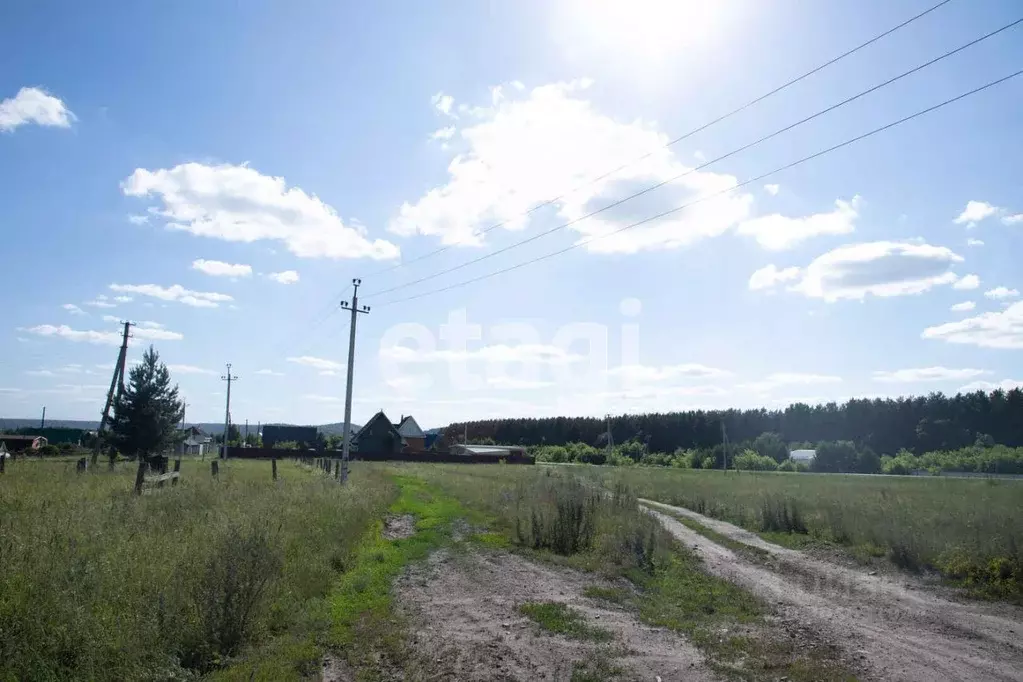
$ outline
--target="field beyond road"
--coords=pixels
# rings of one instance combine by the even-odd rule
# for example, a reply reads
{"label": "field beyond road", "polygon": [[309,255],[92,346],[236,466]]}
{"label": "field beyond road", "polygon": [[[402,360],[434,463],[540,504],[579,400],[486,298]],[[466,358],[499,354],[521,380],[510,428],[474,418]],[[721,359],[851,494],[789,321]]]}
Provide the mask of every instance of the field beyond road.
{"label": "field beyond road", "polygon": [[[1020,507],[1015,483],[682,471],[643,468],[543,467],[355,463],[349,485],[297,462],[278,462],[279,480],[273,481],[269,461],[221,460],[219,477],[210,476],[210,462],[184,461],[180,483],[133,494],[134,462],[77,475],[73,461],[16,461],[0,477],[0,680],[486,680],[769,680],[934,679],[934,674],[984,679],[1019,679],[1023,654],[1012,631],[1023,632],[1023,618],[1015,605],[949,600],[950,587],[931,585],[912,572],[936,558],[970,552],[990,563],[1018,542]],[[972,592],[1014,599],[1013,581],[971,582]],[[914,534],[922,536],[906,550],[920,565],[894,567],[895,548]],[[639,496],[686,507],[658,517],[637,501]],[[865,552],[870,566],[835,559],[835,554]],[[855,638],[829,623],[840,612]],[[904,656],[904,647],[928,646],[928,655]],[[753,527],[748,532],[709,517]]]}

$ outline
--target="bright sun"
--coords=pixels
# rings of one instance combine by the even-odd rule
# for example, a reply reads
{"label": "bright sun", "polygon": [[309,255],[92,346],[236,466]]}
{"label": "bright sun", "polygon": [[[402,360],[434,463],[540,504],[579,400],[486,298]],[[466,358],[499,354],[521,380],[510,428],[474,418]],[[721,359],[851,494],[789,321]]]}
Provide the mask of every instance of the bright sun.
{"label": "bright sun", "polygon": [[579,31],[570,31],[585,40],[597,43],[596,47],[620,50],[630,53],[634,57],[657,59],[665,57],[671,53],[688,51],[703,46],[715,33],[732,0],[570,0],[570,19]]}

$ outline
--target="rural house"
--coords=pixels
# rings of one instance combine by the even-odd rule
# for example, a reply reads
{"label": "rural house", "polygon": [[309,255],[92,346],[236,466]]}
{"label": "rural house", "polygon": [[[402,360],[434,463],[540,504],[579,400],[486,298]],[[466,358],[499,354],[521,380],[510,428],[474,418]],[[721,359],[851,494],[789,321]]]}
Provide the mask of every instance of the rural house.
{"label": "rural house", "polygon": [[365,453],[400,452],[406,444],[398,430],[381,410],[372,417],[352,438],[352,451]]}
{"label": "rural house", "polygon": [[427,449],[426,442],[426,434],[411,415],[403,416],[397,427],[398,432],[405,442],[406,446],[406,451],[413,452],[422,452]]}
{"label": "rural house", "polygon": [[22,435],[0,434],[0,443],[4,444],[8,452],[13,454],[25,452],[32,453],[38,450],[49,443],[44,436],[30,435]]}

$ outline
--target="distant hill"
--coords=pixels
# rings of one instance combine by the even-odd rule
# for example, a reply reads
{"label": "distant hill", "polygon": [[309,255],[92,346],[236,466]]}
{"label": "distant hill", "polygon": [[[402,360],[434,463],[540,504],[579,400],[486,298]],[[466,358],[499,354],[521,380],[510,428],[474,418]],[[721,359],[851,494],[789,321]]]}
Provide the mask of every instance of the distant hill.
{"label": "distant hill", "polygon": [[[90,430],[96,430],[99,425],[99,421],[47,419],[45,423],[46,427],[70,428]],[[16,419],[0,418],[0,431],[12,430],[25,427],[39,427],[39,419]],[[339,436],[343,434],[344,427],[343,422],[339,422],[315,426],[323,435],[332,435]],[[207,433],[213,435],[222,434],[224,429],[224,423],[201,423],[187,422],[188,426],[197,426]],[[361,427],[360,425],[352,424],[353,433],[358,431]],[[256,424],[250,423],[250,433],[255,432]],[[244,424],[235,424],[244,432]]]}

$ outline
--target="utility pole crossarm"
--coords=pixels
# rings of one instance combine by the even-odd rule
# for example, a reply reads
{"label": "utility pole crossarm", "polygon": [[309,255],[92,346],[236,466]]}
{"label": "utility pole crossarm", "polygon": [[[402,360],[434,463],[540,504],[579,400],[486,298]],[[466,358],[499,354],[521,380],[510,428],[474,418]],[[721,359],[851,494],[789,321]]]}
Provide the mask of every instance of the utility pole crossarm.
{"label": "utility pole crossarm", "polygon": [[340,483],[347,483],[350,453],[351,423],[351,415],[354,369],[354,356],[357,320],[358,313],[367,314],[371,311],[369,306],[358,306],[358,289],[361,284],[361,279],[353,279],[353,293],[351,303],[342,300],[340,307],[351,312],[349,345],[344,424],[342,458],[340,476]]}

